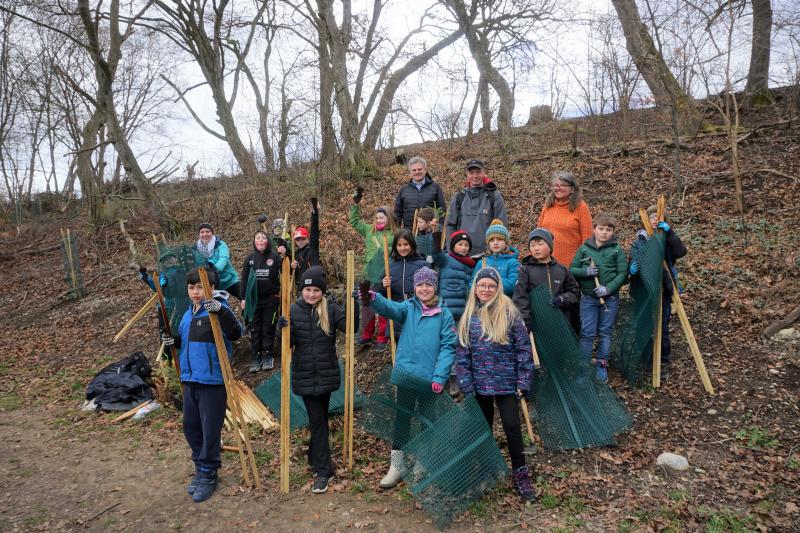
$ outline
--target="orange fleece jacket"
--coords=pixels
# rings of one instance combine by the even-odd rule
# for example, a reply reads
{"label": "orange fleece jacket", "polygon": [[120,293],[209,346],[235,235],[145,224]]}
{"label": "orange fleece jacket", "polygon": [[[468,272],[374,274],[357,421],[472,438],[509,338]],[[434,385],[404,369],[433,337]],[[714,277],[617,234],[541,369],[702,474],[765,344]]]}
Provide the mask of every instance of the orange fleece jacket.
{"label": "orange fleece jacket", "polygon": [[554,244],[553,257],[562,265],[570,265],[577,250],[585,240],[593,235],[592,218],[587,204],[583,200],[574,211],[570,211],[568,204],[556,201],[553,206],[549,208],[543,207],[537,225],[547,229],[554,234]]}

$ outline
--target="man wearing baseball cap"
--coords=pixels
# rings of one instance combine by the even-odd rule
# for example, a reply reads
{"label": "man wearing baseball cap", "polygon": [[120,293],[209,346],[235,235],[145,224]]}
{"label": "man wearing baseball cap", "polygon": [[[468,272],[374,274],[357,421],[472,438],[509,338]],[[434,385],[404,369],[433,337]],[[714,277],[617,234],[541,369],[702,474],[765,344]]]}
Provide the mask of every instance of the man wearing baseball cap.
{"label": "man wearing baseball cap", "polygon": [[486,245],[484,236],[493,219],[500,219],[506,227],[508,222],[503,196],[497,189],[496,185],[486,174],[486,167],[483,161],[476,159],[472,159],[465,165],[466,177],[465,187],[454,196],[449,207],[446,225],[448,237],[456,231],[461,230],[468,233],[473,244],[471,252],[472,257],[480,256],[485,251]]}

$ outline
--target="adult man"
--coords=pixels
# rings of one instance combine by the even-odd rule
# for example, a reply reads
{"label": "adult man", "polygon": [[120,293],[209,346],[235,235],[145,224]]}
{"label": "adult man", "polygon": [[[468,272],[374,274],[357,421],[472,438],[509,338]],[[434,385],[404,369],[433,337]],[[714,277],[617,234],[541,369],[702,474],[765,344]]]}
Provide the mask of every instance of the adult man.
{"label": "adult man", "polygon": [[457,193],[453,198],[450,205],[446,222],[448,238],[454,231],[461,230],[466,231],[470,236],[473,246],[471,253],[472,257],[480,256],[486,250],[485,233],[493,219],[500,219],[507,227],[508,221],[503,196],[497,189],[496,184],[487,177],[484,161],[473,159],[466,164],[466,187]]}
{"label": "adult man", "polygon": [[441,212],[439,217],[441,221],[445,207],[445,199],[443,191],[427,172],[427,161],[418,155],[410,159],[408,163],[409,182],[401,187],[396,197],[394,212],[395,219],[400,226],[412,230],[414,223],[414,215],[417,210],[426,207],[437,209]]}

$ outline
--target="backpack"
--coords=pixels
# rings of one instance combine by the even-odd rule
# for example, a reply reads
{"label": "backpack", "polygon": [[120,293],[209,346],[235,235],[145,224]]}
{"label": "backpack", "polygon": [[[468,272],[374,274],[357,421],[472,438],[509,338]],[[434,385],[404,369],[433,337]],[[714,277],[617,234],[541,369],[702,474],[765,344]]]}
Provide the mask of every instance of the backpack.
{"label": "backpack", "polygon": [[[461,227],[461,206],[466,194],[467,190],[465,187],[456,194],[455,201],[456,207],[458,211],[456,219],[456,227],[459,228]],[[492,213],[492,217],[494,217],[495,207],[495,203],[496,189],[489,191],[488,198],[490,206]]]}

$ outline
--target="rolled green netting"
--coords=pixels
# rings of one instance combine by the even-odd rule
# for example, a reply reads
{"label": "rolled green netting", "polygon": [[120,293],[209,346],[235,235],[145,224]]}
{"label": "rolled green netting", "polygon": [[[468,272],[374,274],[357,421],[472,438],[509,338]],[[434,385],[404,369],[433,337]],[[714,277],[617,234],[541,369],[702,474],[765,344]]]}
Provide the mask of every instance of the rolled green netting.
{"label": "rolled green netting", "polygon": [[614,436],[630,427],[631,419],[626,409],[607,384],[596,381],[593,366],[583,353],[573,330],[562,313],[550,306],[552,295],[546,286],[540,286],[529,293],[536,345],[541,363],[542,371],[535,374],[529,397],[538,432],[546,449],[569,449],[608,445],[617,445]]}
{"label": "rolled green netting", "polygon": [[444,527],[492,488],[507,475],[508,469],[482,412],[472,396],[456,404],[448,394],[433,394],[430,382],[399,369],[382,373],[372,393],[366,397],[358,425],[370,433],[392,443],[403,452],[403,459],[398,466],[414,497],[439,528]]}
{"label": "rolled green netting", "polygon": [[198,265],[204,263],[195,250],[194,246],[182,245],[167,246],[169,245],[159,244],[158,249],[158,268],[161,276],[166,279],[166,283],[162,288],[167,312],[170,322],[170,326],[173,332],[178,331],[181,319],[191,303],[187,290],[186,274]]}
{"label": "rolled green netting", "polygon": [[626,379],[633,386],[639,386],[647,383],[652,362],[652,341],[658,316],[658,310],[661,300],[662,275],[665,245],[665,237],[660,233],[652,236],[643,243],[635,245],[632,250],[633,260],[639,264],[639,274],[632,277],[628,297],[621,300],[617,320],[611,363]]}
{"label": "rolled green netting", "polygon": [[[254,389],[255,394],[268,409],[276,416],[280,416],[281,394],[281,373],[277,372]],[[290,426],[292,431],[309,425],[308,415],[302,398],[290,391]],[[341,383],[339,388],[331,394],[328,413],[334,415],[343,414],[345,397],[344,384],[344,363],[339,361]],[[362,393],[356,390],[354,408],[361,408],[364,398]]]}

